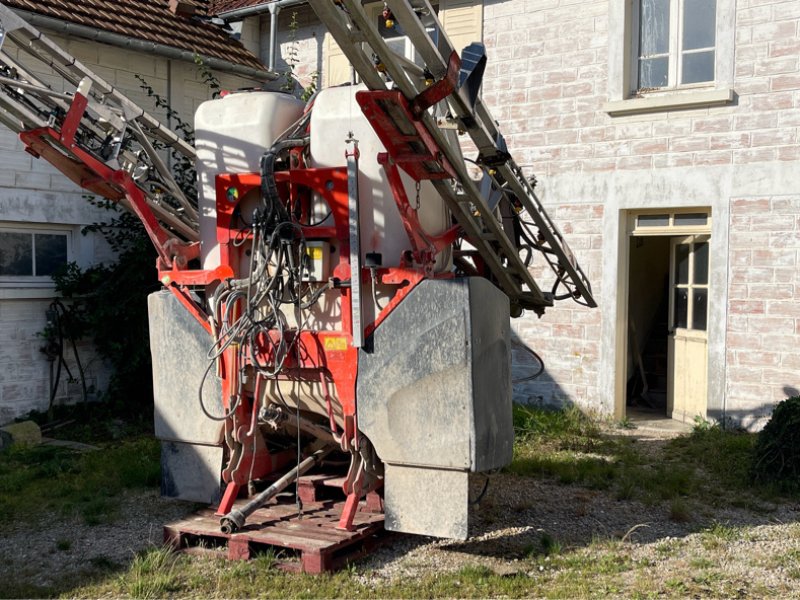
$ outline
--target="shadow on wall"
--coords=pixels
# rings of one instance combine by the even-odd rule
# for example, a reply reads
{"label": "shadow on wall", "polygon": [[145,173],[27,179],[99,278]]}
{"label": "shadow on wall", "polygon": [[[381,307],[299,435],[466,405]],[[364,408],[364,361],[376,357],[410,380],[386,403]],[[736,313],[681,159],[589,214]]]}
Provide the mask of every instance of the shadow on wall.
{"label": "shadow on wall", "polygon": [[516,403],[556,409],[572,407],[576,404],[570,399],[568,394],[553,378],[548,372],[546,366],[546,357],[540,357],[532,353],[532,349],[526,344],[512,330],[511,334],[513,401]]}
{"label": "shadow on wall", "polygon": [[[760,431],[770,419],[777,403],[775,402],[765,402],[758,406],[740,410],[732,409],[728,409],[723,412],[721,411],[717,414],[709,414],[709,417],[722,423],[725,428],[739,428],[753,432]],[[783,390],[786,399],[800,395],[800,391],[795,387],[788,385],[784,385]]]}

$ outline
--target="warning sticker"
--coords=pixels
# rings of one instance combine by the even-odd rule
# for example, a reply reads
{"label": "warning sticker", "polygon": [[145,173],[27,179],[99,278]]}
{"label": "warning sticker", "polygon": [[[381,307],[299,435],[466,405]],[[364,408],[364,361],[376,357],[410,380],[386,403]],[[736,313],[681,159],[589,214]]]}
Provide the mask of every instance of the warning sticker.
{"label": "warning sticker", "polygon": [[306,254],[313,260],[321,260],[323,257],[323,251],[322,247],[318,246],[311,246],[306,248]]}
{"label": "warning sticker", "polygon": [[325,350],[336,351],[343,351],[347,350],[348,343],[346,339],[342,337],[326,337],[323,341],[323,345]]}

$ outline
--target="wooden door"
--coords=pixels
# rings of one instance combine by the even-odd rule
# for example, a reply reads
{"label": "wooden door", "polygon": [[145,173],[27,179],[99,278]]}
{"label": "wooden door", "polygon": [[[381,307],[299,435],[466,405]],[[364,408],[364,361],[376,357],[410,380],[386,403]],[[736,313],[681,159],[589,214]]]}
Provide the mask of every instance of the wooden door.
{"label": "wooden door", "polygon": [[708,339],[707,332],[709,285],[709,247],[708,236],[690,236],[671,239],[671,244],[669,344],[669,375],[667,414],[675,419],[692,423],[696,417],[705,419],[707,415],[707,391]]}

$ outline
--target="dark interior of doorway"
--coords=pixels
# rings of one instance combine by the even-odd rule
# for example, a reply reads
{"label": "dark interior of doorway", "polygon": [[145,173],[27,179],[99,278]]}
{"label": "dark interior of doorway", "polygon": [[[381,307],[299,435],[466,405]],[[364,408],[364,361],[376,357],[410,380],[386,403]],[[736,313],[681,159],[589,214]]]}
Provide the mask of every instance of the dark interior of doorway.
{"label": "dark interior of doorway", "polygon": [[628,320],[628,348],[626,414],[629,418],[667,418],[667,385],[669,373],[668,356],[668,336],[670,237],[666,236],[630,237]]}

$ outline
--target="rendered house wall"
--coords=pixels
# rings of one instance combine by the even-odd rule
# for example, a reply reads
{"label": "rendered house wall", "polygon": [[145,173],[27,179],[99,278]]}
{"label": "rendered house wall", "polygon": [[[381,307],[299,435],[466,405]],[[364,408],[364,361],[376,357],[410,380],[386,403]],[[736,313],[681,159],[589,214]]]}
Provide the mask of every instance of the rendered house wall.
{"label": "rendered house wall", "polygon": [[[23,151],[23,146],[12,132],[2,127],[0,131],[0,225],[55,227],[70,231],[72,243],[72,259],[82,267],[112,260],[113,256],[101,237],[93,234],[81,236],[81,227],[109,218],[106,213],[91,206],[83,197],[83,192],[42,159],[38,160]],[[39,333],[45,329],[45,312],[55,294],[52,286],[30,288],[12,283],[0,283],[0,419],[3,423],[34,410],[46,410],[50,392],[49,362],[40,350],[44,343]],[[210,96],[208,89],[202,82],[195,65],[128,51],[108,45],[50,35],[63,47],[96,73],[118,87],[132,99],[154,114],[164,116],[140,88],[134,74],[139,74],[180,113],[183,119],[192,124],[195,108]],[[101,390],[106,386],[109,374],[107,368],[95,354],[90,343],[84,341],[78,348],[86,373],[88,386]],[[63,371],[56,399],[58,403],[79,401],[82,395],[80,383],[69,383]],[[241,78],[217,74],[223,86],[234,89],[254,84]],[[64,353],[71,371],[77,377],[77,369],[67,346]],[[44,79],[52,83],[60,81],[43,72]]]}
{"label": "rendered house wall", "polygon": [[[542,320],[526,317],[513,323],[517,334],[544,355],[548,368],[544,380],[519,389],[521,398],[550,403],[573,402],[619,416],[621,391],[616,373],[624,366],[620,333],[626,299],[619,286],[625,269],[625,211],[659,207],[710,207],[712,212],[712,292],[709,334],[709,416],[730,418],[757,428],[776,402],[800,388],[797,347],[800,340],[800,321],[794,300],[800,274],[797,262],[800,176],[798,134],[800,122],[800,6],[799,2],[737,2],[732,18],[734,45],[717,49],[734,57],[731,79],[735,102],[725,106],[611,117],[604,109],[614,95],[616,66],[608,55],[625,31],[615,1],[485,1],[484,39],[490,56],[483,96],[502,126],[518,162],[539,176],[541,196],[591,277],[601,307],[592,312],[562,304],[548,311]],[[732,3],[718,2],[720,13],[730,10]]]}

